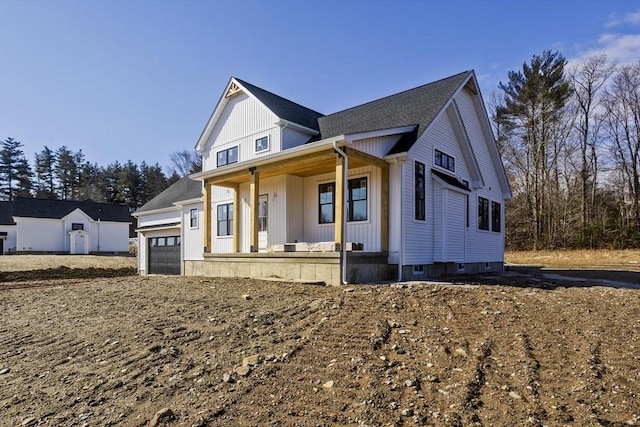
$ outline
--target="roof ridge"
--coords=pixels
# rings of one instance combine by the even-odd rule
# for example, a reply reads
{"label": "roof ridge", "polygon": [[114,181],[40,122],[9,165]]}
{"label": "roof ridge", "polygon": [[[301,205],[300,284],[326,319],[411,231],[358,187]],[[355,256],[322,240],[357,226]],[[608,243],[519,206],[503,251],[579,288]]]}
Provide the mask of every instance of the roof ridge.
{"label": "roof ridge", "polygon": [[282,96],[270,91],[255,85],[251,83],[234,76],[231,77],[239,82],[243,85],[247,85],[260,90],[274,96],[303,108],[309,110],[314,113],[316,113],[322,116],[326,115],[313,109],[298,103]]}
{"label": "roof ridge", "polygon": [[465,74],[471,73],[473,70],[467,70],[462,72],[427,83],[408,89],[395,93],[379,98],[338,111],[324,116],[318,119],[325,118],[357,108],[374,103],[380,101],[393,97],[428,86],[433,85],[442,81],[455,78]]}

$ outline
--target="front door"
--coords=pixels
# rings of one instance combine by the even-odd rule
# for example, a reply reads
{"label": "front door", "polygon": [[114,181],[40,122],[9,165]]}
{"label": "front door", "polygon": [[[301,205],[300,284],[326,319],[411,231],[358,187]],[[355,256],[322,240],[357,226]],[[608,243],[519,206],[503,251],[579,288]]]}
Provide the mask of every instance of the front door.
{"label": "front door", "polygon": [[259,195],[258,212],[258,246],[259,252],[266,252],[268,241],[268,195]]}

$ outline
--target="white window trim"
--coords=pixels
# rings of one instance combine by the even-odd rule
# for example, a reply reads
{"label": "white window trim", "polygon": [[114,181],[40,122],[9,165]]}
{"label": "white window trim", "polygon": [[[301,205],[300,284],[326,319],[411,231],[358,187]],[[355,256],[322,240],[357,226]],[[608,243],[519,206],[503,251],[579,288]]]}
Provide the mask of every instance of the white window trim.
{"label": "white window trim", "polygon": [[[196,208],[190,208],[189,211],[189,221],[190,229],[198,229],[199,227],[199,216],[198,209]],[[191,216],[193,211],[197,212],[196,213],[196,225],[194,226],[191,225],[192,216]]]}
{"label": "white window trim", "polygon": [[[257,138],[255,138],[254,143],[254,147],[255,153],[260,153],[270,151],[270,140],[269,135],[267,135]],[[262,139],[263,139],[266,138],[266,148],[259,150],[257,148],[257,142]]]}
{"label": "white window trim", "polygon": [[[413,206],[413,212],[412,219],[413,223],[418,224],[426,224],[428,216],[427,209],[428,204],[427,203],[427,163],[417,159],[413,159],[412,172],[412,184],[413,192],[412,190]],[[416,177],[416,161],[424,165],[425,173],[424,177],[425,195],[425,200],[424,198],[425,206],[425,219],[421,220],[415,218],[415,207],[416,199],[415,195]]]}

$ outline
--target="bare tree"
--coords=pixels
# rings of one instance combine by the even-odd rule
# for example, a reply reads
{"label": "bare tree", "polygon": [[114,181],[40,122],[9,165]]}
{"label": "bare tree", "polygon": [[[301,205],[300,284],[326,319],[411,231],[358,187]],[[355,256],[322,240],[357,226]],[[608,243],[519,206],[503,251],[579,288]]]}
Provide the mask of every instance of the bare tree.
{"label": "bare tree", "polygon": [[171,171],[173,174],[177,174],[182,177],[202,170],[202,159],[201,154],[193,150],[188,150],[187,149],[174,152],[169,156],[172,164]]}

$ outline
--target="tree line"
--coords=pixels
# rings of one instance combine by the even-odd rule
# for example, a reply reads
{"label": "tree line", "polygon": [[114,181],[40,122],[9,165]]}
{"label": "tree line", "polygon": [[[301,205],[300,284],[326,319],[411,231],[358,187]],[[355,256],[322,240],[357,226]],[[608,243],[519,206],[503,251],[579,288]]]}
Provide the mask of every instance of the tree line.
{"label": "tree line", "polygon": [[170,174],[166,175],[158,163],[150,165],[143,161],[139,166],[130,160],[124,163],[116,161],[104,167],[87,160],[81,149],[75,153],[64,145],[54,150],[46,146],[35,155],[33,168],[25,157],[22,143],[14,138],[9,137],[0,143],[0,200],[10,201],[17,197],[31,197],[61,200],[78,200],[91,199],[95,201],[126,204],[132,212],[157,195],[181,177],[200,169],[200,159],[196,154],[186,150],[175,152],[170,157],[172,164]]}
{"label": "tree line", "polygon": [[591,248],[640,248],[640,63],[616,65],[602,55],[592,56],[570,67],[561,52],[546,51],[540,55],[534,55],[529,63],[524,63],[521,70],[510,71],[507,79],[491,97],[489,109],[496,138],[514,197],[506,203],[506,243],[508,248],[519,249]]}

